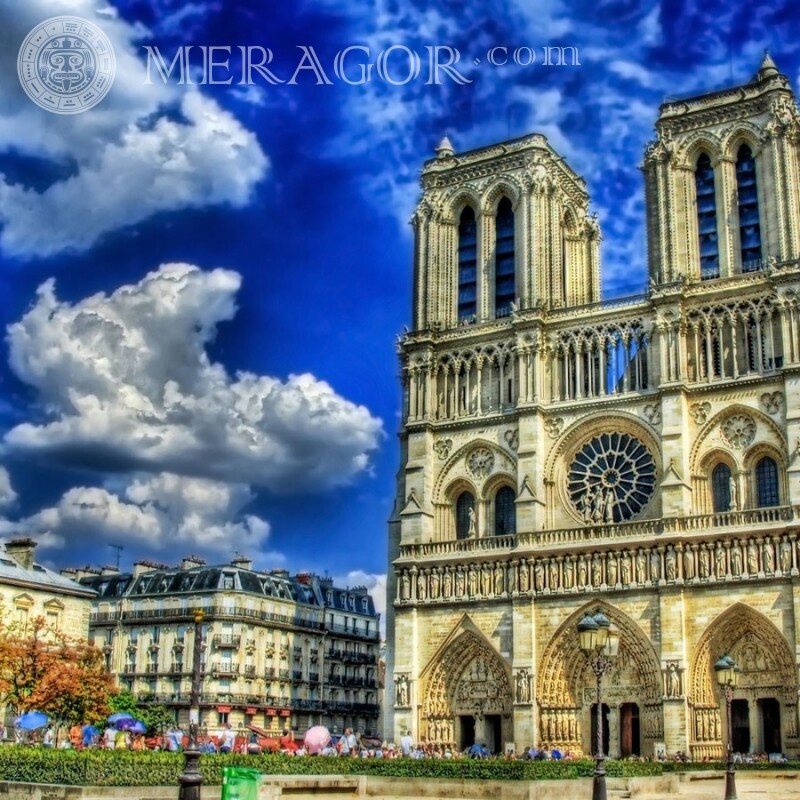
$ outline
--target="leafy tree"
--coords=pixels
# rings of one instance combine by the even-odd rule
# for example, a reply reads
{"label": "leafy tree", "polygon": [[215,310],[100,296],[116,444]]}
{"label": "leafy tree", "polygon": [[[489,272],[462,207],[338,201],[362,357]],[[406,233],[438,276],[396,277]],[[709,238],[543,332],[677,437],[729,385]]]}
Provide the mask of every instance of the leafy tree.
{"label": "leafy tree", "polygon": [[134,695],[127,690],[121,690],[110,698],[109,707],[113,713],[127,713],[136,719],[143,721],[146,725],[150,734],[158,734],[175,724],[175,714],[162,705],[152,705],[139,706]]}
{"label": "leafy tree", "polygon": [[0,623],[0,703],[10,706],[17,713],[33,710],[39,710],[62,722],[70,723],[99,721],[109,714],[108,700],[114,691],[111,676],[106,672],[101,652],[84,641],[70,637],[47,626],[46,621],[39,616],[22,629],[16,623],[8,624]]}

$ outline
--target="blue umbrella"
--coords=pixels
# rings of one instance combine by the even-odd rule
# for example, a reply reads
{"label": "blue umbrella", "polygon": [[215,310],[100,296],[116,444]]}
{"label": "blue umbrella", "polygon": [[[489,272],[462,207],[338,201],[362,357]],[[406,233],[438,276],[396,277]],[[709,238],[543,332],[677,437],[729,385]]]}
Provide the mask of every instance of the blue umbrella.
{"label": "blue umbrella", "polygon": [[134,720],[131,714],[124,712],[119,712],[113,714],[108,717],[108,722],[112,724],[116,723],[121,720],[127,719],[130,720]]}
{"label": "blue umbrella", "polygon": [[128,729],[133,733],[145,733],[147,729],[147,725],[143,721],[139,720],[135,720],[133,725]]}
{"label": "blue umbrella", "polygon": [[32,731],[44,727],[49,721],[49,717],[44,713],[36,711],[32,711],[23,714],[15,720],[15,726],[25,730]]}

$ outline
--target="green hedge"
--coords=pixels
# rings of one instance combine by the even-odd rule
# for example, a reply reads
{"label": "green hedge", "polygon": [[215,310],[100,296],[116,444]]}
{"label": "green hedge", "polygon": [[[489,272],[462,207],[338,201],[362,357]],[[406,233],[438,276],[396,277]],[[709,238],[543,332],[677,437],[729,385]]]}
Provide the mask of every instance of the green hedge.
{"label": "green hedge", "polygon": [[[668,762],[663,764],[664,772],[687,772],[716,770],[718,771],[726,769],[726,762],[701,762],[679,763]],[[736,771],[756,771],[785,770],[796,771],[800,770],[800,761],[790,761],[784,764],[776,763],[771,763],[767,761],[760,761],[752,763],[736,763],[734,766]]]}
{"label": "green hedge", "polygon": [[[247,766],[268,775],[294,774],[365,775],[451,779],[514,780],[541,780],[566,779],[592,776],[594,762],[586,759],[576,761],[384,759],[363,759],[230,754],[202,756],[200,762],[205,784],[219,785],[223,766]],[[176,785],[184,763],[183,755],[167,752],[91,751],[55,750],[2,746],[0,750],[0,780],[35,783],[100,786],[143,786]],[[665,771],[723,768],[720,764],[680,764],[630,761],[607,761],[607,771],[611,777],[626,777],[660,775]],[[787,765],[740,765],[741,769],[800,768],[800,762]]]}

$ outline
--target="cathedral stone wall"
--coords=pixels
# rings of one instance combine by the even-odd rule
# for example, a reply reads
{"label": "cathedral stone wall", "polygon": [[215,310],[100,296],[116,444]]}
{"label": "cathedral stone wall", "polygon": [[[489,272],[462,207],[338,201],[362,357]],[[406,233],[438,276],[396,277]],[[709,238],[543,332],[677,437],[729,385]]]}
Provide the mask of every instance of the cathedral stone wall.
{"label": "cathedral stone wall", "polygon": [[577,622],[585,613],[603,610],[619,633],[621,649],[602,691],[604,735],[611,755],[685,751],[697,758],[721,756],[727,743],[727,717],[712,664],[727,653],[741,666],[732,719],[736,748],[800,753],[797,729],[800,544],[800,284],[798,115],[788,81],[768,58],[746,86],[663,105],[645,160],[650,285],[642,297],[599,303],[599,229],[583,183],[538,135],[458,155],[446,139],[422,172],[423,195],[416,218],[414,329],[399,341],[404,393],[401,466],[390,534],[386,736],[398,738],[403,730],[443,745],[483,740],[495,750],[541,745],[589,753],[597,685],[578,644]]}

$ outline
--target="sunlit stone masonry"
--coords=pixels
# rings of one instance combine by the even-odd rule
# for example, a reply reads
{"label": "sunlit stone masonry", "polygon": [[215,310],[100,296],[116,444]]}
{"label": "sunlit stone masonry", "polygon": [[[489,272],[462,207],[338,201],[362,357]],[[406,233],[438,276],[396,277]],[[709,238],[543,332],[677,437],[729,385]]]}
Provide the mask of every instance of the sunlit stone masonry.
{"label": "sunlit stone masonry", "polygon": [[481,742],[495,750],[536,744],[589,753],[597,683],[579,646],[576,624],[587,611],[603,610],[620,634],[620,651],[602,697],[605,744],[612,756],[684,750],[696,758],[721,755],[727,743],[727,716],[712,664],[727,653],[742,667],[732,708],[734,749],[800,754],[797,723],[800,533],[800,168],[797,155],[800,118],[789,81],[768,56],[747,85],[663,104],[644,160],[650,284],[645,296],[600,302],[599,221],[590,214],[586,184],[539,134],[459,154],[445,138],[422,170],[422,196],[413,221],[416,234],[412,329],[399,340],[404,399],[397,500],[390,521],[390,547],[386,734],[397,739],[405,728],[430,741]]}

